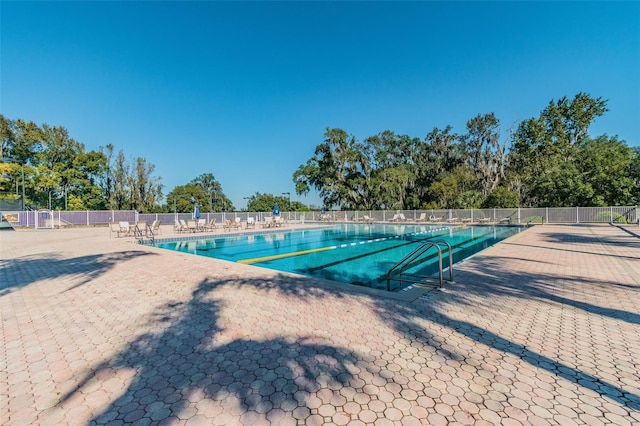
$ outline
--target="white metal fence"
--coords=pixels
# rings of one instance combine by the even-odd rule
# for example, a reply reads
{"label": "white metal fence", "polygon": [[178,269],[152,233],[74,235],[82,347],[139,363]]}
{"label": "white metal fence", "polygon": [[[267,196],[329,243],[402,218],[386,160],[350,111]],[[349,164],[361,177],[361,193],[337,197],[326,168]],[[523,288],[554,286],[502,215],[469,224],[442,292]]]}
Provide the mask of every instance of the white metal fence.
{"label": "white metal fence", "polygon": [[[329,221],[334,222],[361,221],[367,217],[370,221],[385,222],[393,220],[395,215],[402,214],[407,221],[441,221],[445,222],[460,221],[474,223],[547,224],[574,223],[616,223],[620,224],[639,223],[640,211],[639,206],[620,206],[614,207],[518,208],[488,209],[407,210],[342,211],[338,210],[328,211],[324,213],[318,211],[308,212],[284,212],[280,215],[292,221]],[[125,221],[134,222],[142,220],[149,222],[160,220],[162,224],[174,224],[175,219],[192,219],[192,213],[164,213],[144,214],[133,211],[109,211],[55,211],[51,212],[33,211],[2,211],[2,221],[10,223],[13,227],[34,227],[37,223],[41,227],[48,227],[46,221],[53,220],[53,226],[104,226],[111,222]],[[202,213],[201,217],[209,221],[214,218],[219,224],[230,217],[239,217],[244,221],[251,216],[260,221],[271,212],[224,212],[222,213]]]}

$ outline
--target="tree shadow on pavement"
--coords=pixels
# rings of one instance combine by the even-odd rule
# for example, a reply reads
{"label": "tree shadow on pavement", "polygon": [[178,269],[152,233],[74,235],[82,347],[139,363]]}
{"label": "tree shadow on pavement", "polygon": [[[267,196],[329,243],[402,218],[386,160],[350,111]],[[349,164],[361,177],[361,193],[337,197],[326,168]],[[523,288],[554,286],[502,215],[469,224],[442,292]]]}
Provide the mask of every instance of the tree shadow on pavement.
{"label": "tree shadow on pavement", "polygon": [[[394,304],[392,317],[385,314],[390,307],[383,304],[378,304],[380,314],[390,318],[396,329],[402,332],[410,340],[424,338],[424,326],[419,323],[426,318],[436,324],[484,345],[519,358],[534,367],[539,368],[570,382],[589,389],[632,410],[640,410],[640,396],[608,381],[583,372],[579,369],[566,364],[560,361],[538,353],[524,345],[512,341],[503,337],[498,334],[470,322],[453,318],[432,306],[424,306],[423,302],[399,306]],[[433,343],[437,354],[464,364],[473,354],[468,351],[468,347],[464,350],[454,344],[443,339],[436,339]]]}
{"label": "tree shadow on pavement", "polygon": [[36,283],[41,280],[51,279],[55,280],[74,277],[79,281],[67,290],[81,286],[104,274],[116,265],[128,260],[142,256],[155,256],[156,253],[130,250],[130,251],[90,255],[71,258],[60,257],[56,254],[27,256],[13,259],[0,260],[0,297],[6,295],[15,290]]}
{"label": "tree shadow on pavement", "polygon": [[308,417],[310,412],[307,402],[311,395],[323,388],[338,389],[349,384],[353,378],[352,371],[358,371],[359,356],[354,352],[327,344],[318,336],[299,337],[295,339],[282,336],[261,340],[253,340],[225,332],[225,326],[220,324],[220,315],[225,306],[216,294],[216,289],[228,282],[207,279],[198,284],[189,301],[163,305],[148,320],[148,326],[152,331],[138,336],[114,357],[93,368],[74,389],[61,398],[59,405],[72,404],[72,397],[117,371],[136,371],[126,390],[106,407],[96,412],[92,421],[106,423],[117,420],[129,423],[145,417],[153,421],[184,419],[203,412],[219,423],[227,424],[241,422],[251,424],[260,419],[276,422],[281,418],[295,412],[297,416]]}
{"label": "tree shadow on pavement", "polygon": [[[477,324],[453,318],[447,315],[443,303],[453,302],[465,310],[465,305],[470,309],[476,308],[479,299],[489,303],[503,297],[538,300],[556,303],[597,315],[634,324],[640,324],[640,314],[596,305],[563,296],[555,284],[559,278],[551,274],[517,272],[504,267],[501,260],[495,256],[473,264],[473,275],[462,274],[463,281],[472,283],[453,293],[432,293],[441,295],[427,301],[419,299],[409,303],[390,299],[385,292],[368,290],[344,285],[328,285],[322,281],[308,280],[302,283],[285,276],[277,280],[235,279],[223,284],[236,288],[253,287],[263,290],[278,292],[297,297],[321,297],[325,295],[334,295],[338,297],[357,297],[363,302],[371,305],[380,319],[407,338],[418,349],[463,364],[476,355],[451,344],[442,336],[458,333],[478,343],[517,357],[534,366],[596,392],[634,410],[640,409],[640,396],[630,392],[615,384],[583,372],[560,361],[541,354],[522,344],[510,340]],[[605,286],[610,283],[590,282],[576,279],[578,285]],[[491,312],[492,306],[485,306],[487,312]]]}
{"label": "tree shadow on pavement", "polygon": [[[554,243],[569,244],[573,243],[578,244],[609,245],[614,245],[624,247],[636,248],[640,249],[640,241],[638,235],[622,227],[616,227],[617,229],[626,233],[627,235],[620,233],[613,235],[598,235],[594,233],[590,235],[583,234],[577,235],[573,233],[569,234],[562,232],[552,232],[547,234],[545,239],[549,242]],[[586,229],[592,230],[592,227],[586,227]],[[637,258],[636,259],[640,258],[640,254]]]}
{"label": "tree shadow on pavement", "polygon": [[551,247],[542,245],[536,245],[517,243],[512,242],[510,243],[504,243],[507,244],[517,246],[523,246],[541,249],[550,250],[573,253],[584,254],[606,257],[614,259],[617,258],[632,260],[636,260],[640,259],[640,257],[626,256],[615,255],[610,253],[600,253],[590,252],[583,250],[576,250],[568,248]]}
{"label": "tree shadow on pavement", "polygon": [[466,283],[465,288],[466,295],[462,295],[456,302],[465,304],[468,299],[470,304],[477,303],[472,296],[479,296],[485,300],[489,300],[493,297],[514,297],[534,299],[552,302],[578,309],[588,313],[626,322],[632,324],[640,324],[640,313],[627,311],[607,306],[601,306],[571,297],[574,293],[568,289],[572,287],[578,287],[584,294],[602,294],[601,299],[606,300],[605,292],[613,288],[620,288],[640,294],[640,286],[609,281],[596,281],[581,277],[558,276],[551,273],[537,272],[510,271],[506,263],[514,258],[502,258],[498,256],[492,256],[474,264],[472,274],[464,273],[458,273],[457,279]]}

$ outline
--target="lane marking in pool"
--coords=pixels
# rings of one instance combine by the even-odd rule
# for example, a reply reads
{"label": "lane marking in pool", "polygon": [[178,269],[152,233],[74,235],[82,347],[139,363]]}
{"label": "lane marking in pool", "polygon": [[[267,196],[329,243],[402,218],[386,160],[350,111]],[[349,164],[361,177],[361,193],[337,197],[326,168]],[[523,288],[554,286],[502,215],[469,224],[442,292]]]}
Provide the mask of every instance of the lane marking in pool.
{"label": "lane marking in pool", "polygon": [[293,252],[267,256],[255,258],[243,259],[237,261],[237,263],[246,264],[250,264],[291,257],[318,252],[331,250],[339,248],[344,248],[364,244],[400,238],[400,237],[407,236],[417,235],[458,228],[459,226],[447,227],[423,231],[383,238],[379,238],[363,241],[331,246]]}

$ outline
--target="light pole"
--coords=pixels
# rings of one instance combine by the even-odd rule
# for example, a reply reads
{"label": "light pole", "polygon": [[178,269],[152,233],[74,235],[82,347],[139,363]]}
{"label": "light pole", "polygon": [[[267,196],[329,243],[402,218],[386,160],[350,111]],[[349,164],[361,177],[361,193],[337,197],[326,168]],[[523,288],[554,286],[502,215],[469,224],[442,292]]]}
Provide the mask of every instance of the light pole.
{"label": "light pole", "polygon": [[[246,210],[248,213],[249,209],[249,201],[247,201],[247,205]],[[243,199],[249,200],[252,198],[250,197],[243,197]]]}

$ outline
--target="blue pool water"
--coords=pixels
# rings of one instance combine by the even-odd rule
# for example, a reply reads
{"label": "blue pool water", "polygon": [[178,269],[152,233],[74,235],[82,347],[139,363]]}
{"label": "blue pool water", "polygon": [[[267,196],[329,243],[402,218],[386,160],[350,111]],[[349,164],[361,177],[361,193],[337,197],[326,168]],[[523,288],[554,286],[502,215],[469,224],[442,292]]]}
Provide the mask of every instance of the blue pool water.
{"label": "blue pool water", "polygon": [[[453,247],[454,263],[472,255],[520,231],[519,227],[494,227],[486,226],[452,227],[439,225],[343,224],[325,228],[246,235],[211,237],[198,240],[158,243],[157,247],[232,261],[251,264],[256,266],[334,280],[341,282],[379,288],[386,288],[386,275],[391,267],[423,242],[431,240],[445,240]],[[438,272],[436,249],[423,256],[424,260],[412,266],[410,273],[418,273],[422,275],[432,275]],[[444,266],[448,267],[448,252],[443,252]]]}

